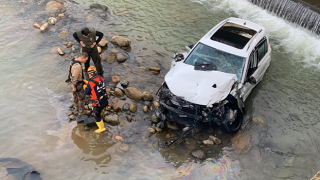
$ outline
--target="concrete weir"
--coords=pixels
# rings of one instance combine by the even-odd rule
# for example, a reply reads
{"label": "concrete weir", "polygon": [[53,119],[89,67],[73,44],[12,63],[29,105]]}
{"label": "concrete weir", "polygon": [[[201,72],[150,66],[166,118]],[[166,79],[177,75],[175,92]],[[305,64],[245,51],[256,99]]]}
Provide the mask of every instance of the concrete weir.
{"label": "concrete weir", "polygon": [[310,5],[307,0],[306,1],[306,2],[299,0],[248,0],[251,2],[256,5],[269,11],[276,14],[277,16],[289,21],[297,24],[303,27],[308,29],[317,34],[320,34],[320,9],[319,9],[315,6]]}

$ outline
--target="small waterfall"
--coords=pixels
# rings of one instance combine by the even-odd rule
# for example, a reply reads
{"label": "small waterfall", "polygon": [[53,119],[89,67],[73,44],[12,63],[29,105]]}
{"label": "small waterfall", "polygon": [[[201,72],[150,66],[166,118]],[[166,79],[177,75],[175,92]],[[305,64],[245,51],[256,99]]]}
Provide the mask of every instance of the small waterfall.
{"label": "small waterfall", "polygon": [[312,7],[312,9],[306,4],[297,0],[293,1],[294,0],[249,0],[249,1],[258,6],[268,10],[269,11],[284,19],[297,24],[301,26],[310,30],[315,33],[320,34],[320,28],[319,30],[320,22],[320,18],[319,9]]}

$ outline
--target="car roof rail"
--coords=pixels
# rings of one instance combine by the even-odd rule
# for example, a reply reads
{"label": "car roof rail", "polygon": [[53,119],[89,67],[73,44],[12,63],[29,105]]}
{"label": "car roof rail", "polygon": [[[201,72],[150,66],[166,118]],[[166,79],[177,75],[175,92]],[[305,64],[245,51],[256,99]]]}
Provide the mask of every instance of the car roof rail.
{"label": "car roof rail", "polygon": [[256,36],[263,31],[262,30],[261,28],[259,31],[259,32],[254,35],[251,39],[248,44],[248,49],[247,47],[246,53],[248,51],[251,45],[251,44]]}

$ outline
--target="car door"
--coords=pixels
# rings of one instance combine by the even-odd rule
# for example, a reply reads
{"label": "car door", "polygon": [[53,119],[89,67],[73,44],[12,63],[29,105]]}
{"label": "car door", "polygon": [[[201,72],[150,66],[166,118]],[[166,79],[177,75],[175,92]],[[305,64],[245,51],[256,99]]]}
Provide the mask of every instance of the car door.
{"label": "car door", "polygon": [[[240,96],[244,102],[247,98],[254,87],[262,80],[263,76],[267,69],[270,63],[271,59],[271,49],[269,45],[268,41],[266,37],[264,37],[256,46],[250,55],[247,68],[244,74],[245,76],[244,86],[242,87]],[[253,77],[256,81],[256,83],[250,83],[250,78]]]}

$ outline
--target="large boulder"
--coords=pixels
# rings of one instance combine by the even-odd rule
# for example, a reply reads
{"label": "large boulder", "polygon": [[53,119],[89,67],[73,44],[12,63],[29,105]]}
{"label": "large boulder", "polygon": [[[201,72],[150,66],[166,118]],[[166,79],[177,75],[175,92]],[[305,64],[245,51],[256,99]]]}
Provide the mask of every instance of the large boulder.
{"label": "large boulder", "polygon": [[142,100],[143,95],[141,91],[136,88],[133,87],[129,87],[125,89],[125,92],[126,96],[130,98],[131,99],[139,101]]}
{"label": "large boulder", "polygon": [[108,115],[104,117],[104,120],[108,123],[112,124],[113,125],[118,125],[119,123],[119,118],[117,114],[111,114],[113,115]]}
{"label": "large boulder", "polygon": [[153,97],[151,93],[147,91],[146,91],[144,92],[143,93],[143,99],[146,101],[152,101],[153,99]]}
{"label": "large boulder", "polygon": [[[98,46],[103,47],[104,47],[108,44],[108,40],[107,39],[103,37],[99,43],[98,42]],[[96,37],[96,41],[98,38],[99,37]]]}
{"label": "large boulder", "polygon": [[130,46],[131,42],[131,41],[130,39],[119,36],[113,36],[111,41],[112,43],[117,45],[121,47],[125,47]]}
{"label": "large boulder", "polygon": [[117,56],[117,61],[120,63],[122,63],[126,61],[127,60],[127,56],[122,53],[118,53]]}
{"label": "large boulder", "polygon": [[61,1],[49,1],[46,5],[46,10],[48,11],[52,11],[56,12],[60,11],[64,9],[64,3]]}
{"label": "large boulder", "polygon": [[111,52],[107,54],[106,59],[106,60],[108,64],[112,64],[115,60],[117,56],[117,54],[113,52]]}
{"label": "large boulder", "polygon": [[40,28],[40,30],[42,33],[46,32],[49,28],[49,24],[47,23],[43,24]]}

